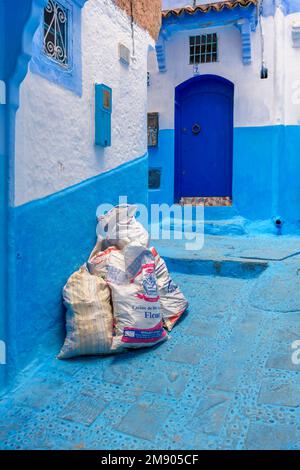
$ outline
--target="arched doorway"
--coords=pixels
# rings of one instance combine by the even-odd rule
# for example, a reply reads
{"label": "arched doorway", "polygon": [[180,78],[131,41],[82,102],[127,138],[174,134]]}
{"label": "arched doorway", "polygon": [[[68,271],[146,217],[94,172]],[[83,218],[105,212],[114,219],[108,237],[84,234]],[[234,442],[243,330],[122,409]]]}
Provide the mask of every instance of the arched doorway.
{"label": "arched doorway", "polygon": [[218,75],[203,75],[193,77],[176,87],[175,94],[175,201],[179,201],[183,197],[232,197],[233,135],[233,112],[234,84]]}

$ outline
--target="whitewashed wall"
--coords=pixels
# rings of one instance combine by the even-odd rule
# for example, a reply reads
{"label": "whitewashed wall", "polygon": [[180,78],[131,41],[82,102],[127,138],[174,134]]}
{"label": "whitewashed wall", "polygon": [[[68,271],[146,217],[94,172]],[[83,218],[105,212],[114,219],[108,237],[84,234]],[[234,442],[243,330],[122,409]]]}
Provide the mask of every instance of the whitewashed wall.
{"label": "whitewashed wall", "polygon": [[[265,49],[265,59],[269,72],[269,78],[262,81],[260,77],[261,63],[261,37],[259,27],[252,35],[252,62],[249,66],[242,63],[241,37],[237,27],[207,29],[200,32],[217,32],[219,39],[219,59],[218,63],[200,64],[199,69],[200,74],[210,73],[222,76],[232,81],[235,85],[235,98],[234,119],[236,127],[273,125],[278,124],[298,124],[300,117],[299,105],[295,104],[295,95],[300,100],[300,92],[295,91],[298,77],[300,87],[300,49],[293,49],[291,42],[291,24],[297,18],[300,22],[300,13],[285,17],[279,9],[274,17],[262,18]],[[158,72],[155,54],[151,52],[149,60],[149,70],[151,74],[151,86],[148,93],[149,97],[149,111],[158,111],[160,115],[160,128],[165,129],[174,129],[174,90],[177,85],[193,76],[193,66],[189,65],[189,35],[199,34],[199,30],[181,32],[172,35],[166,43],[166,56],[167,72],[162,74]],[[160,96],[165,96],[163,101]]]}
{"label": "whitewashed wall", "polygon": [[[35,74],[28,73],[22,85],[20,96],[20,107],[17,113],[16,132],[15,204],[19,205],[51,194],[118,166],[123,163],[141,156],[147,152],[146,127],[147,95],[147,57],[149,45],[154,46],[153,41],[147,32],[135,25],[135,60],[128,68],[119,62],[118,43],[121,42],[132,50],[130,19],[112,4],[110,0],[88,0],[82,12],[83,94],[81,98]],[[105,149],[94,146],[94,83],[105,83],[113,88],[112,137],[112,147]]]}
{"label": "whitewashed wall", "polygon": [[284,26],[284,30],[285,44],[284,51],[278,47],[282,52],[282,59],[286,73],[283,80],[285,93],[285,107],[284,119],[285,123],[293,125],[300,125],[300,48],[296,48],[292,47],[292,25],[295,23],[300,26],[300,13],[295,13],[285,17]]}

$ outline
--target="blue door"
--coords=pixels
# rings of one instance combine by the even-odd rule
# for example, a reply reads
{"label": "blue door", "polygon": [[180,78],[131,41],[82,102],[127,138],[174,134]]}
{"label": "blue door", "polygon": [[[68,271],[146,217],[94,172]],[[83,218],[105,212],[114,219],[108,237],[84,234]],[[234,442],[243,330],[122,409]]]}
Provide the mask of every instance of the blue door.
{"label": "blue door", "polygon": [[218,197],[232,196],[232,165],[233,143],[233,107],[234,85],[224,78],[213,75],[204,75],[191,78],[177,87],[175,94],[175,200],[179,201],[181,197]]}

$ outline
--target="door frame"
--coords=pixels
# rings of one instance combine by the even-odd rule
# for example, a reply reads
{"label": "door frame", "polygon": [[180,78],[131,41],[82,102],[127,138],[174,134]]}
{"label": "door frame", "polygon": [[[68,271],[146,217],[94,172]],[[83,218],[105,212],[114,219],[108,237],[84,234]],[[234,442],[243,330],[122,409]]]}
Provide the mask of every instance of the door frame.
{"label": "door frame", "polygon": [[[180,152],[181,148],[181,132],[182,102],[181,98],[186,89],[197,83],[201,84],[208,81],[221,83],[227,87],[232,89],[233,99],[233,107],[234,105],[234,84],[224,77],[212,74],[204,74],[195,76],[179,84],[175,89],[175,145],[174,168],[174,199],[175,203],[178,203],[182,195],[181,194],[181,156]],[[232,118],[232,137],[230,145],[231,147],[230,151],[231,153],[232,175],[233,173],[233,129],[234,127]]]}

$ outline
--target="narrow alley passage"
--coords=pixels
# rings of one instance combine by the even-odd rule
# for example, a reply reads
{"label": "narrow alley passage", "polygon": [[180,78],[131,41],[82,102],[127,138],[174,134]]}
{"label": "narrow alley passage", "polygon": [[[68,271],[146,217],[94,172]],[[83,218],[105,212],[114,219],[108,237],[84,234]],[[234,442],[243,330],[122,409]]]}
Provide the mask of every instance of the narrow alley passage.
{"label": "narrow alley passage", "polygon": [[[0,441],[3,449],[66,449],[209,449],[299,449],[300,435],[300,369],[292,361],[292,343],[300,338],[299,314],[300,308],[299,269],[300,255],[281,261],[272,261],[262,269],[251,269],[246,263],[235,270],[226,272],[226,263],[221,261],[218,270],[198,275],[187,261],[177,260],[177,272],[172,273],[190,302],[189,311],[172,332],[170,340],[154,348],[107,357],[89,358],[60,361],[54,358],[55,350],[48,351],[48,359],[36,369],[32,368],[24,372],[15,391],[1,401]],[[232,246],[242,251],[243,237],[223,237],[223,246]],[[214,237],[208,237],[207,253],[211,253],[212,243],[217,254],[222,244],[214,242]],[[279,258],[286,253],[285,243],[276,243],[276,253]],[[254,254],[262,245],[248,240],[248,246]],[[275,243],[278,239],[270,238],[269,242]],[[286,243],[293,247],[292,238]]]}

